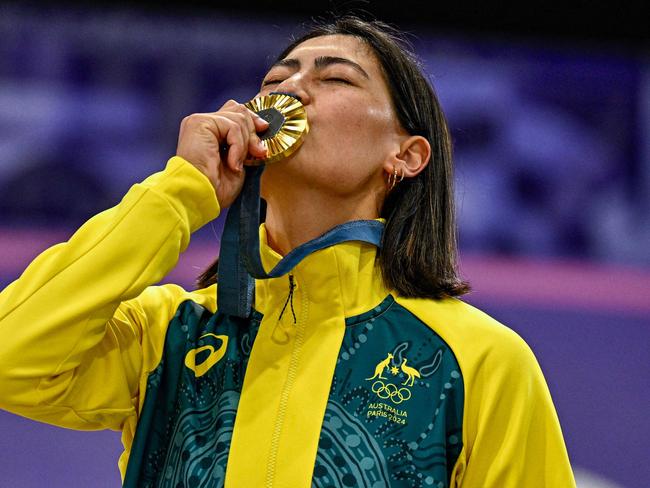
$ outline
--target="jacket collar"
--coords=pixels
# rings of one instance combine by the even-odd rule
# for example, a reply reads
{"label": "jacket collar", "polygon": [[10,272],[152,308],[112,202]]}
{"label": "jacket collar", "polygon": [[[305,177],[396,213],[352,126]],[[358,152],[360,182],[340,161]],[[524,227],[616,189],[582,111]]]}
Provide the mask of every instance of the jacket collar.
{"label": "jacket collar", "polygon": [[[389,293],[383,283],[377,257],[377,248],[370,244],[354,241],[340,243],[315,252],[307,256],[291,271],[296,287],[302,287],[302,296],[306,296],[310,303],[322,306],[328,304],[340,304],[344,312],[345,318],[356,316],[369,310],[378,305]],[[289,292],[289,276],[285,276],[263,280],[256,280],[256,299],[255,308],[262,313],[275,309],[287,300]],[[265,227],[263,223],[260,227],[260,254],[265,269],[269,271],[279,262],[282,256],[269,247]]]}

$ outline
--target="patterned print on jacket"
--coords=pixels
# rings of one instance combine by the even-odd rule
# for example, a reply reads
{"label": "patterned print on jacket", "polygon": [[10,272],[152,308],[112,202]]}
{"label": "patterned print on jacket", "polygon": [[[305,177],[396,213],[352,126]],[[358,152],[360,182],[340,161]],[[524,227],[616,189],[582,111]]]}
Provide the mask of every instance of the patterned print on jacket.
{"label": "patterned print on jacket", "polygon": [[401,487],[447,487],[454,466],[462,447],[463,386],[458,364],[451,350],[434,331],[389,297],[382,304],[370,312],[346,321],[346,332],[339,357],[321,433],[313,481],[313,488],[338,487],[396,488]]}
{"label": "patterned print on jacket", "polygon": [[[369,488],[448,487],[451,473],[462,447],[463,384],[458,364],[451,350],[434,331],[388,296],[379,306],[364,314],[348,319],[323,421],[312,481],[312,488],[365,487]],[[257,311],[248,321],[211,313],[193,302],[187,301],[180,306],[169,326],[162,360],[148,378],[147,390],[124,482],[124,487],[212,487],[224,487],[226,465],[246,366],[262,317]]]}

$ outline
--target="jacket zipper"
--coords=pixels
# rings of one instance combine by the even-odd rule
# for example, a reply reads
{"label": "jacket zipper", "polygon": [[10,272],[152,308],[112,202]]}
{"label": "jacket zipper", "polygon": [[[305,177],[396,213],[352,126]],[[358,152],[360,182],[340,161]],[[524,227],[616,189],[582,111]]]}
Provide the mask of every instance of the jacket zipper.
{"label": "jacket zipper", "polygon": [[293,296],[295,287],[294,278],[293,274],[289,274],[289,293],[284,305],[278,318],[280,322],[289,302],[293,318],[294,325],[297,321],[296,316],[293,304]]}
{"label": "jacket zipper", "polygon": [[[301,350],[303,345],[308,303],[304,287],[300,287],[300,293],[301,311],[298,321],[294,312],[294,322],[296,325],[296,334],[286,379],[281,395],[273,433],[271,441],[269,460],[267,465],[266,488],[271,488],[274,486],[280,437],[281,435],[289,398],[297,373],[298,364]],[[293,312],[293,291],[297,288],[292,275],[289,275],[290,285],[290,297],[287,302],[291,302],[291,307]]]}

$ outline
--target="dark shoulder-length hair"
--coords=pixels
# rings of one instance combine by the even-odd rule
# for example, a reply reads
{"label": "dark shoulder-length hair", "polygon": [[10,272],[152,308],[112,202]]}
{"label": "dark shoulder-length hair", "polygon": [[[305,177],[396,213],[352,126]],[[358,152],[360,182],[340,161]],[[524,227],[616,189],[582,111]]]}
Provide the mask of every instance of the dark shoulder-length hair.
{"label": "dark shoulder-length hair", "polygon": [[[459,278],[457,267],[457,248],[453,182],[452,147],[447,123],[436,95],[419,62],[402,35],[395,29],[381,21],[367,21],[354,16],[346,16],[329,23],[317,24],[287,46],[277,59],[284,59],[297,46],[308,39],[330,35],[351,35],[359,39],[369,47],[379,62],[399,121],[408,134],[424,136],[429,142],[432,150],[431,158],[425,170],[413,178],[406,178],[394,187],[385,200],[381,213],[386,222],[378,259],[386,286],[404,297],[439,298],[458,296],[470,291],[468,284]],[[215,283],[218,263],[214,262],[199,278],[198,285],[204,287]]]}

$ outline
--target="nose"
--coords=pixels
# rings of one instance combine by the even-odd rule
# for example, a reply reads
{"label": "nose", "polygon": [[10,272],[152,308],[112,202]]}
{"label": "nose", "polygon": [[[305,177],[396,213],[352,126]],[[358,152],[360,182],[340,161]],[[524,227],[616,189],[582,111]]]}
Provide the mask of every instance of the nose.
{"label": "nose", "polygon": [[305,86],[305,82],[302,78],[301,74],[297,73],[292,76],[290,76],[276,86],[274,92],[279,93],[277,92],[288,94],[298,98],[303,105],[308,105],[311,101],[309,91]]}

